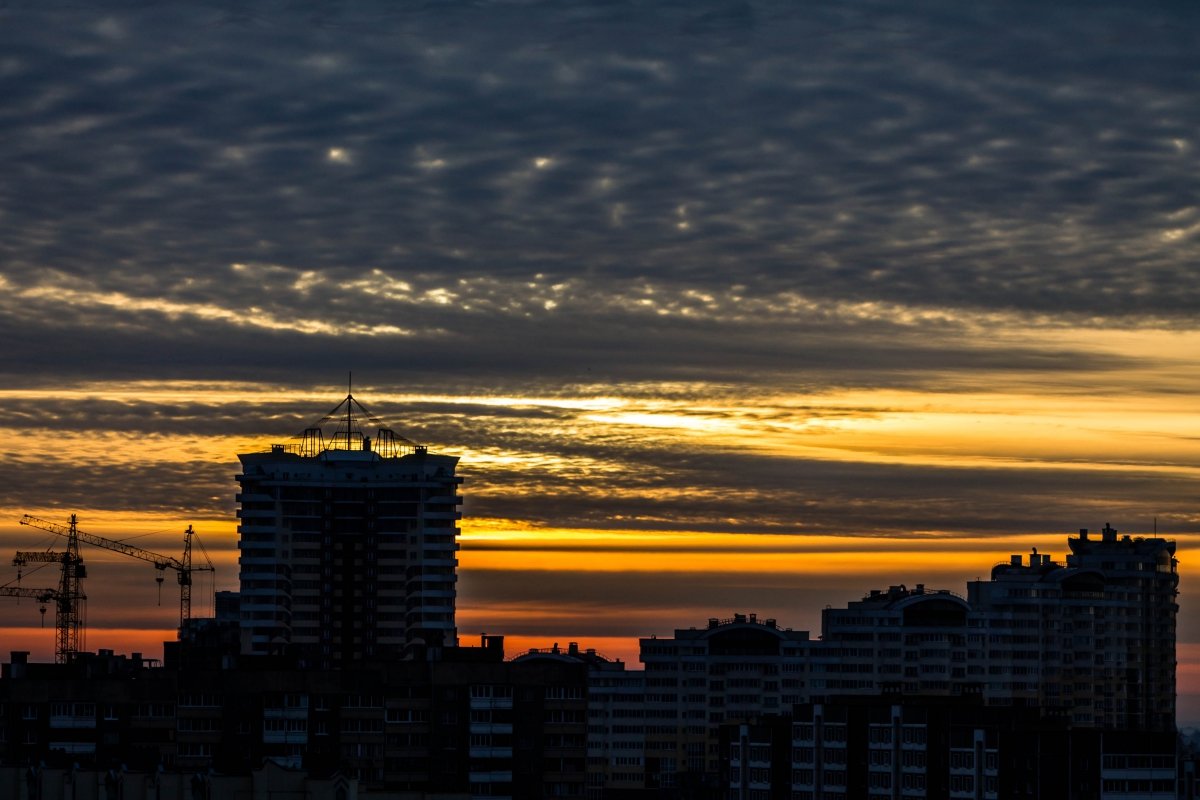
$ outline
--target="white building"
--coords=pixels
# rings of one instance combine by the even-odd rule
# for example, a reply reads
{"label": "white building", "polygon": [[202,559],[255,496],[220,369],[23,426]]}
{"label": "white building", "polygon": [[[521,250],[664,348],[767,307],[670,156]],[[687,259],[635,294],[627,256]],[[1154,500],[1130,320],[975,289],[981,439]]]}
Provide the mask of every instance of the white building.
{"label": "white building", "polygon": [[238,475],[240,593],[243,652],[254,654],[288,651],[301,654],[315,665],[334,666],[372,657],[401,655],[416,646],[457,645],[455,610],[459,494],[455,457],[435,455],[381,426],[372,441],[358,424],[371,417],[349,394],[344,401],[293,445],[275,444],[266,452],[241,454],[242,473]]}

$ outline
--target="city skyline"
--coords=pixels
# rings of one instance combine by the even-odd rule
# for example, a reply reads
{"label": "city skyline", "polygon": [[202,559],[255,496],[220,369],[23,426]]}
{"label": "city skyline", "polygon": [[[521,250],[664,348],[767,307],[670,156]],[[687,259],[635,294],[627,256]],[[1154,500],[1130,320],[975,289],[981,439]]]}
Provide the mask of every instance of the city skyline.
{"label": "city skyline", "polygon": [[[0,14],[4,189],[0,189],[0,325],[6,339],[0,425],[10,444],[0,472],[0,542],[8,552],[40,542],[16,521],[24,512],[60,522],[75,511],[83,528],[171,553],[190,522],[217,561],[217,588],[236,588],[235,457],[288,439],[339,398],[351,369],[359,397],[401,434],[461,460],[464,499],[458,627],[465,641],[487,631],[540,647],[571,638],[617,657],[624,642],[739,611],[816,631],[819,609],[898,582],[958,590],[1012,552],[1049,551],[1081,527],[1177,539],[1181,564],[1180,663],[1181,717],[1200,718],[1200,617],[1190,606],[1200,467],[1200,329],[1196,328],[1198,19],[1190,9],[978,7],[876,3],[825,9],[712,1],[659,7],[489,4],[397,11],[385,5],[138,8],[7,7]],[[85,550],[91,571],[89,646],[148,651],[174,627],[170,584],[159,608],[151,569]],[[52,641],[28,603],[0,605],[3,642]]]}

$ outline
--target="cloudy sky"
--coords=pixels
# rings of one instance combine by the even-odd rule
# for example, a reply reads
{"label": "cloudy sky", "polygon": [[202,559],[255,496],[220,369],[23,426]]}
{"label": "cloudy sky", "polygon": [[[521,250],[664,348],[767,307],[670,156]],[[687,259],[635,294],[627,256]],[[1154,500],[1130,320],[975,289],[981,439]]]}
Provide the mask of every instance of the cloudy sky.
{"label": "cloudy sky", "polygon": [[[186,524],[195,523],[218,566],[216,588],[236,588],[235,455],[285,440],[337,403],[353,370],[355,396],[407,437],[460,457],[465,483],[460,631],[506,633],[520,645],[572,639],[630,658],[632,639],[750,610],[815,629],[819,608],[894,582],[955,588],[1029,545],[1062,557],[1064,535],[1081,527],[1169,533],[1181,542],[1181,685],[1200,692],[1200,610],[1189,604],[1200,470],[1200,280],[1200,12],[1184,4],[872,2],[462,2],[325,4],[282,2],[7,2],[0,10],[0,425],[8,445],[0,465],[0,541],[12,549],[55,545],[15,521],[25,511],[58,520],[75,510],[86,529],[174,552]],[[90,647],[157,641],[174,623],[174,599],[158,600],[150,571],[96,552],[90,593]],[[0,606],[13,645],[53,648],[30,603]]]}

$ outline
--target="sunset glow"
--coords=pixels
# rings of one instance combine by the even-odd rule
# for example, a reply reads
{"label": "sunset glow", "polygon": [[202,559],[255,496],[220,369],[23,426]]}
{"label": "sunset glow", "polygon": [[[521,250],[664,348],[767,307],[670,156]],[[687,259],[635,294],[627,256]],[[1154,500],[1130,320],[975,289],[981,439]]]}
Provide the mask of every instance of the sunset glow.
{"label": "sunset glow", "polygon": [[[66,11],[28,3],[0,12],[1,170],[0,354],[0,586],[51,587],[57,566],[8,567],[13,551],[62,548],[61,538],[17,523],[28,513],[173,556],[191,524],[216,568],[197,589],[197,613],[211,609],[212,592],[238,589],[237,455],[292,443],[350,392],[370,411],[366,435],[381,427],[458,461],[463,490],[456,618],[463,641],[504,634],[510,651],[573,641],[634,662],[637,639],[750,611],[819,636],[821,610],[895,583],[958,591],[1016,552],[1065,556],[1067,536],[1110,523],[1125,535],[1175,538],[1180,566],[1179,690],[1200,698],[1200,407],[1200,208],[1195,199],[1200,118],[1200,27],[1182,8],[1099,2],[1085,14],[1051,5],[696,3],[350,5],[244,12],[218,4],[137,4]],[[179,587],[146,564],[85,546],[88,645],[157,656],[178,622]],[[0,650],[53,654],[35,602],[0,597]]]}

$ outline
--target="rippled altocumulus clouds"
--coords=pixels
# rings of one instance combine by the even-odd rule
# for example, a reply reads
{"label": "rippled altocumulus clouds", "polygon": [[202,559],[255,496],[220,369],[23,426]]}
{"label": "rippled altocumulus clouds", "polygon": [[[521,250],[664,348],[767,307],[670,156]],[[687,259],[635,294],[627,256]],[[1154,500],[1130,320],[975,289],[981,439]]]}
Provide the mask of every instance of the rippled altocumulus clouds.
{"label": "rippled altocumulus clouds", "polygon": [[[996,311],[1128,324],[1187,325],[1198,304],[1193,274],[1200,221],[1196,203],[1199,54],[1194,13],[1176,6],[1142,9],[1115,4],[1047,10],[1031,4],[863,3],[823,7],[716,1],[672,4],[360,4],[332,10],[304,3],[107,5],[103,9],[9,5],[0,34],[0,153],[4,333],[29,345],[6,357],[7,371],[111,374],[131,359],[175,373],[217,375],[224,364],[249,373],[256,359],[279,371],[345,361],[348,340],[374,354],[391,349],[435,375],[451,351],[465,361],[532,373],[531,350],[544,348],[547,371],[569,377],[573,361],[617,378],[708,367],[704,329],[763,368],[792,360],[796,353],[763,345],[762,326],[805,326],[820,351],[848,324],[907,322],[931,329]],[[869,339],[847,354],[871,362]],[[87,330],[88,354],[67,344]],[[651,344],[621,359],[636,340]]]}
{"label": "rippled altocumulus clouds", "polygon": [[[132,449],[82,462],[47,450],[24,451],[0,470],[6,505],[78,502],[229,513],[233,450],[214,453],[220,438],[294,432],[337,395],[287,399],[288,390],[335,383],[350,369],[379,393],[403,394],[397,427],[464,457],[470,514],[544,524],[791,531],[1003,530],[1019,497],[1022,528],[1058,527],[1101,506],[1145,518],[1156,508],[1183,521],[1191,477],[1114,434],[1113,460],[1130,468],[1096,473],[1076,454],[1037,475],[989,463],[982,443],[969,467],[922,456],[885,463],[848,451],[840,460],[759,447],[777,428],[836,413],[858,418],[871,410],[779,407],[761,395],[853,389],[1004,392],[1018,382],[1022,398],[1131,390],[1185,394],[1195,389],[1193,363],[1176,350],[1095,346],[1111,331],[1191,331],[1197,309],[1200,46],[1196,13],[1173,4],[1145,10],[1116,3],[1049,9],[1034,4],[854,3],[828,6],[707,1],[682,3],[256,4],[8,3],[0,13],[0,299],[1,370],[13,388],[83,386],[68,398],[16,391],[0,409],[2,430],[129,434],[171,450],[185,437],[213,437],[176,467],[140,466]],[[756,409],[743,442],[675,437],[521,400],[547,393],[562,397],[671,398],[665,413],[681,415],[720,394],[718,418]],[[243,404],[162,395],[114,399],[88,385],[144,379],[235,382],[249,392]],[[499,392],[518,398],[506,405],[471,403]],[[268,404],[248,387],[283,387]]]}

